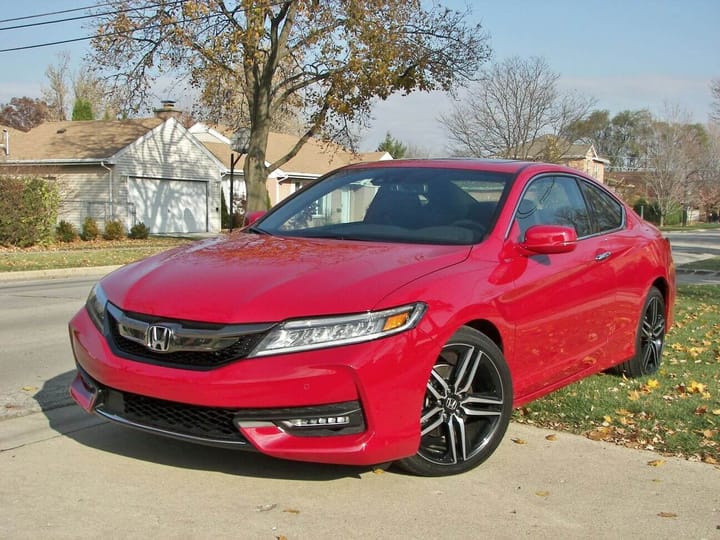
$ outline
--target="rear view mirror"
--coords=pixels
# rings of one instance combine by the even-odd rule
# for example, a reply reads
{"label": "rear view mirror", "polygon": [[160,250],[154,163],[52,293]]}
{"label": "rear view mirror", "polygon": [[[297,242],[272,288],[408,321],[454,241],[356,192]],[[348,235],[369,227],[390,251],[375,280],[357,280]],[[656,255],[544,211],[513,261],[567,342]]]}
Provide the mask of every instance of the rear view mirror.
{"label": "rear view mirror", "polygon": [[248,226],[252,225],[265,215],[268,212],[264,211],[256,211],[248,214],[246,220],[246,226]]}
{"label": "rear view mirror", "polygon": [[577,243],[577,236],[575,228],[551,225],[536,225],[529,228],[525,234],[525,239],[520,245],[523,249],[536,254],[549,254],[570,252],[574,249]]}

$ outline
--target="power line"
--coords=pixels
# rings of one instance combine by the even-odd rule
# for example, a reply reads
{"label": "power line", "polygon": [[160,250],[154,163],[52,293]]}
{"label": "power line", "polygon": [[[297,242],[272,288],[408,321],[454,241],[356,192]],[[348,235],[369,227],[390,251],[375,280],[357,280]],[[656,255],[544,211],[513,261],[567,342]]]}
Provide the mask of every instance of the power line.
{"label": "power line", "polygon": [[29,23],[6,27],[0,27],[0,31],[8,30],[12,30],[39,26],[86,19],[115,13],[119,13],[126,10],[115,12],[108,12],[100,14],[91,14],[73,17],[69,17],[65,18],[46,21]]}
{"label": "power line", "polygon": [[47,42],[43,43],[17,47],[12,48],[0,49],[0,53],[10,52],[17,51],[26,50],[51,46],[70,43],[88,40],[94,39],[92,38],[96,36],[87,36],[83,37],[51,42]]}
{"label": "power line", "polygon": [[[216,13],[203,16],[170,23],[152,25],[141,27],[124,32],[114,32],[103,34],[102,37],[107,37],[131,35],[133,33],[140,30],[149,30],[159,28],[166,26],[203,20],[208,20],[225,15],[221,13]],[[0,53],[10,52],[33,49],[82,41],[93,39],[100,36],[92,35],[69,39],[10,48],[0,49]]]}
{"label": "power line", "polygon": [[[12,27],[0,28],[0,30],[5,30],[67,21],[111,15],[131,11],[137,11],[148,8],[164,6],[173,6],[184,3],[187,0],[172,0],[167,3],[159,3],[133,8],[128,8],[90,15],[44,22],[34,23]],[[13,52],[45,47],[90,40],[98,36],[92,35],[50,42],[0,49],[0,53]],[[0,23],[16,21],[67,13],[90,9],[94,7],[103,7],[115,4],[114,2],[107,2],[94,6],[90,6],[15,18],[0,20]],[[136,31],[141,30],[153,29],[169,25],[167,24],[158,24],[134,29],[128,32],[118,32],[103,34],[103,37],[107,37],[129,35]],[[202,20],[207,20],[225,15],[222,13],[215,13],[209,15],[168,23],[174,25],[188,22],[192,22]],[[275,6],[283,4],[283,0],[278,0],[271,2],[269,6]],[[234,11],[243,12],[247,10],[240,8]]]}
{"label": "power line", "polygon": [[50,16],[86,10],[93,8],[102,7],[108,6],[113,4],[113,2],[107,2],[105,3],[96,5],[51,12],[44,13],[0,20],[0,24],[4,23],[17,21],[22,20],[26,20],[36,18],[40,18]]}
{"label": "power line", "polygon": [[[0,27],[0,31],[7,30],[12,30],[59,23],[118,14],[164,6],[174,6],[186,0],[176,0],[167,4],[163,3],[150,4],[140,7],[118,9],[99,13],[95,13],[46,21],[28,23],[5,27]],[[13,19],[8,19],[4,21],[0,21],[0,23],[16,20],[43,17],[51,15],[90,9],[91,8],[77,8],[70,10],[66,10],[63,12],[57,12],[30,16]],[[107,3],[92,7],[103,7],[112,4]]]}

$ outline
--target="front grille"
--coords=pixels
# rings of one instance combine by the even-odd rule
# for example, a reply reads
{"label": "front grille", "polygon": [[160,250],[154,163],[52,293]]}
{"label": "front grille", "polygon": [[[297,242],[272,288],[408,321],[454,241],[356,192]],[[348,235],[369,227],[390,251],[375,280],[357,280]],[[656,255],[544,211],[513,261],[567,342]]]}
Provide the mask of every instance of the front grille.
{"label": "front grille", "polygon": [[159,431],[167,434],[191,438],[212,443],[220,443],[249,444],[233,424],[233,417],[237,414],[238,410],[190,405],[153,398],[105,388],[103,392],[103,399],[101,404],[97,406],[97,412],[111,415],[138,427]]}
{"label": "front grille", "polygon": [[108,318],[111,342],[115,353],[121,356],[138,361],[164,365],[184,369],[212,369],[236,360],[246,358],[265,336],[267,332],[259,332],[242,336],[231,346],[215,351],[178,351],[166,353],[159,353],[152,350],[139,343],[126,338],[119,333],[117,320],[108,312]]}

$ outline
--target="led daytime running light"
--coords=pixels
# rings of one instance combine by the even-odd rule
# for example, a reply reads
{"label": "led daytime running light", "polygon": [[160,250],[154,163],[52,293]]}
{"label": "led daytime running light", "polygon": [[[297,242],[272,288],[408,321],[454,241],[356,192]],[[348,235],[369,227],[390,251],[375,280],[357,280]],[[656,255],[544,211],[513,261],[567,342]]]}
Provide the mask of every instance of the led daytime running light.
{"label": "led daytime running light", "polygon": [[288,321],[274,328],[261,342],[251,356],[262,356],[356,343],[372,340],[402,332],[415,326],[425,312],[425,304],[418,303],[410,305],[376,312],[345,316]]}

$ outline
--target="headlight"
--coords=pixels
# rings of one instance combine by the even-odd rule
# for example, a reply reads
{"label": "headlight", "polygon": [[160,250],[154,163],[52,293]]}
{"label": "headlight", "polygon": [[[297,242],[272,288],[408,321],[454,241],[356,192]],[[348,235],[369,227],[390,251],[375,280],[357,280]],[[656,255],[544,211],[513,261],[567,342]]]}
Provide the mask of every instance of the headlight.
{"label": "headlight", "polygon": [[106,315],[106,306],[108,299],[100,284],[96,284],[91,291],[86,302],[86,308],[90,317],[98,329],[102,332],[104,331],[104,323]]}
{"label": "headlight", "polygon": [[273,328],[252,353],[251,357],[263,356],[364,342],[399,333],[414,327],[425,312],[426,305],[421,303],[414,304],[386,310],[355,315],[288,321]]}

